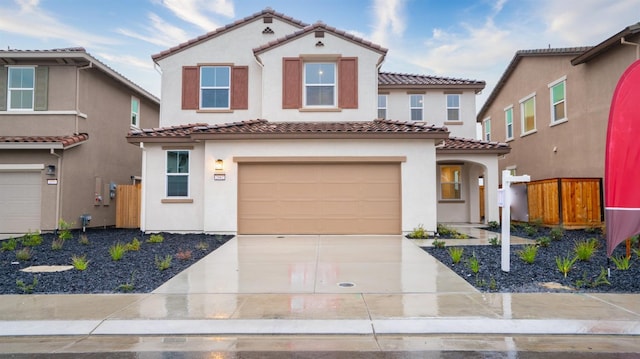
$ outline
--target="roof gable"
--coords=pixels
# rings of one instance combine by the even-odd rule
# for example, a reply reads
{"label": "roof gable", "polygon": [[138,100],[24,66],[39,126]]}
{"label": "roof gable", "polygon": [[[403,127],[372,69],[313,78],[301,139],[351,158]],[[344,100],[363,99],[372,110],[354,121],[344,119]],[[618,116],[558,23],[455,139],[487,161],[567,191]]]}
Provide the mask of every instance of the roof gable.
{"label": "roof gable", "polygon": [[640,33],[640,22],[633,25],[627,27],[622,30],[616,34],[605,40],[599,44],[584,52],[572,60],[571,59],[571,64],[574,65],[585,63],[605,52],[609,50],[614,46],[620,45],[623,40],[629,40],[624,37],[633,36]]}

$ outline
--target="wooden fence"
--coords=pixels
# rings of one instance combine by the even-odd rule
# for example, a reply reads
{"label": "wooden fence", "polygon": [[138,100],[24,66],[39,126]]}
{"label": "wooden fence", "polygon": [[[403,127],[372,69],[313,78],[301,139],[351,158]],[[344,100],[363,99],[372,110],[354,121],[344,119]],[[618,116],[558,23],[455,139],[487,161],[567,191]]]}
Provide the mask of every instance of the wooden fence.
{"label": "wooden fence", "polygon": [[598,226],[602,224],[603,218],[602,193],[602,180],[597,178],[557,178],[528,182],[527,187],[528,213],[529,221],[540,221],[546,225],[561,225],[567,228]]}
{"label": "wooden fence", "polygon": [[141,187],[140,183],[135,185],[118,185],[116,189],[116,228],[140,228],[140,216],[141,194]]}

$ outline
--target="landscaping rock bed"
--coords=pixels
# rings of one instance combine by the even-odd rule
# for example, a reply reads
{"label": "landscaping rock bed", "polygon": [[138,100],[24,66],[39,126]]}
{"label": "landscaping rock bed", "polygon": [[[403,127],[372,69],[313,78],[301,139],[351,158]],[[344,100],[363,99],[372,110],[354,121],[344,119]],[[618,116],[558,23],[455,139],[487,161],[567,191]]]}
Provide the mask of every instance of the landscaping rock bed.
{"label": "landscaping rock bed", "polygon": [[[478,289],[487,292],[593,292],[640,293],[640,258],[632,252],[629,270],[618,270],[613,261],[607,261],[605,240],[600,230],[567,230],[559,241],[551,240],[548,247],[539,246],[537,254],[532,264],[525,263],[518,255],[518,251],[523,249],[525,245],[511,245],[510,272],[502,272],[501,267],[501,246],[458,246],[464,249],[462,261],[454,265],[448,250],[451,244],[444,248],[426,247],[422,248]],[[556,262],[556,257],[575,258],[574,250],[576,243],[594,238],[599,245],[589,262],[577,260],[565,278],[558,268]],[[534,239],[545,236],[550,236],[550,228],[538,228],[534,234],[530,227],[516,226],[510,234],[525,238]],[[474,254],[478,261],[480,269],[476,275],[470,268],[469,260]],[[605,277],[611,284],[597,283],[602,270],[606,271],[610,268],[610,277]],[[614,252],[613,257],[625,256],[625,246],[623,242]],[[497,227],[496,232],[501,232]],[[633,248],[638,248],[635,243]]]}
{"label": "landscaping rock bed", "polygon": [[[177,274],[225,243],[234,236],[227,235],[181,234],[162,233],[164,240],[160,243],[147,243],[150,237],[137,230],[115,229],[87,229],[86,234],[88,244],[80,244],[81,231],[72,231],[73,238],[65,240],[61,249],[56,250],[52,249],[52,243],[57,237],[54,233],[42,234],[42,244],[32,247],[30,260],[16,260],[16,250],[5,250],[0,252],[0,294],[45,293],[107,293],[128,292],[141,293],[150,292]],[[43,272],[29,273],[20,270],[32,266],[47,266],[70,265],[72,255],[85,256],[89,262],[86,270],[82,271],[75,269],[58,272]],[[135,237],[140,241],[139,251],[127,250],[120,261],[113,261],[108,249],[119,242],[123,244],[130,243]],[[170,267],[163,270],[158,269],[155,259],[165,259],[167,255],[172,257]],[[18,240],[18,249],[23,247]],[[18,285],[16,281],[21,281],[24,285]],[[33,285],[36,278],[37,284]]]}

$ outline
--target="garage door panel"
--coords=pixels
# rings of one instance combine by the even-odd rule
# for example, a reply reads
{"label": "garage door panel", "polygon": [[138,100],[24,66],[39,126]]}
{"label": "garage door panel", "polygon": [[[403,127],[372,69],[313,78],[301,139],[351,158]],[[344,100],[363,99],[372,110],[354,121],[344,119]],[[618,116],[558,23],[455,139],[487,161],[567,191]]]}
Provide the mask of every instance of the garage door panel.
{"label": "garage door panel", "polygon": [[41,186],[42,180],[40,172],[2,172],[0,175],[0,208],[0,232],[7,233],[23,233],[40,229],[41,193]]}

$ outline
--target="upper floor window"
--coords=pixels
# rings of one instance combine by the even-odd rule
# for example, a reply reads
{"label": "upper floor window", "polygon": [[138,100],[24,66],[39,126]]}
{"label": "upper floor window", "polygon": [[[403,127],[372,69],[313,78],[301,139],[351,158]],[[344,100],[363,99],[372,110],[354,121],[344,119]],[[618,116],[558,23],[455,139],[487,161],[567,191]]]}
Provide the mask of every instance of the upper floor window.
{"label": "upper floor window", "polygon": [[321,106],[336,107],[336,63],[304,63],[304,102],[305,106]]}
{"label": "upper floor window", "polygon": [[387,117],[387,95],[378,95],[378,112],[377,117],[380,119],[386,119]]}
{"label": "upper floor window", "polygon": [[505,126],[506,140],[512,140],[513,138],[513,106],[508,106],[510,107],[505,108]]}
{"label": "upper floor window", "polygon": [[167,151],[166,174],[167,181],[166,192],[167,197],[188,197],[189,193],[189,150],[172,150]]}
{"label": "upper floor window", "polygon": [[412,121],[423,121],[423,108],[424,96],[420,94],[411,94],[410,97],[410,111],[411,115],[410,117]]}
{"label": "upper floor window", "polygon": [[231,71],[229,66],[202,66],[200,73],[200,109],[230,109],[230,85],[231,81],[230,76]]}
{"label": "upper floor window", "polygon": [[140,117],[139,119],[140,113],[140,108],[139,110],[140,103],[138,98],[132,97],[131,100],[131,121],[130,125],[134,127],[139,127],[140,123]]}
{"label": "upper floor window", "polygon": [[460,121],[460,94],[446,94],[447,104],[447,121]]}
{"label": "upper floor window", "polygon": [[566,87],[565,89],[566,82],[566,78],[564,77],[560,79],[549,85],[550,90],[551,108],[551,124],[564,120],[566,120]]}
{"label": "upper floor window", "polygon": [[441,165],[440,168],[440,177],[441,195],[441,199],[446,200],[457,200],[462,198],[461,194],[462,176],[461,178],[462,169],[462,165]]}
{"label": "upper floor window", "polygon": [[35,72],[35,67],[9,67],[8,70],[8,110],[34,110]]}
{"label": "upper floor window", "polygon": [[520,101],[521,110],[522,132],[522,136],[532,132],[536,130],[535,105],[535,93]]}
{"label": "upper floor window", "polygon": [[491,122],[490,118],[488,118],[483,121],[484,123],[484,140],[487,141],[491,141]]}

